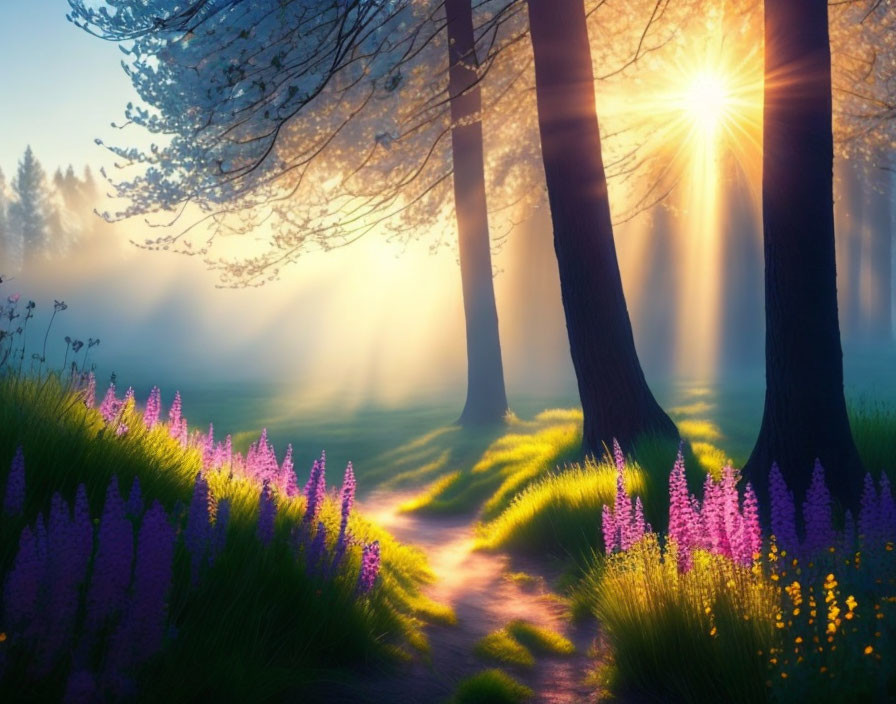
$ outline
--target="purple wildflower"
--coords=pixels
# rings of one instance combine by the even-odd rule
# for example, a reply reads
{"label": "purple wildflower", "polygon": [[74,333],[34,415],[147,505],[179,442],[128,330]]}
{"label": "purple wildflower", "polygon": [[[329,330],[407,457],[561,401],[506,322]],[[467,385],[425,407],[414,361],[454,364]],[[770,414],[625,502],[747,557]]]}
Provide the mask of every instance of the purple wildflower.
{"label": "purple wildflower", "polygon": [[202,461],[205,468],[209,469],[213,468],[215,447],[214,438],[214,428],[212,423],[210,423],[208,432],[204,438],[202,444]]}
{"label": "purple wildflower", "polygon": [[625,459],[618,441],[613,440],[615,462],[617,470],[617,475],[616,479],[617,489],[614,504],[614,522],[618,532],[618,541],[620,549],[624,551],[629,549],[633,542],[631,532],[632,514],[631,501],[625,487]]}
{"label": "purple wildflower", "polygon": [[810,484],[803,507],[803,513],[806,536],[804,546],[806,553],[812,553],[833,546],[835,537],[832,524],[831,507],[831,498],[824,480],[824,470],[819,460],[816,459]]}
{"label": "purple wildflower", "polygon": [[698,536],[693,530],[696,519],[686,480],[684,461],[680,447],[670,476],[669,483],[670,500],[668,536],[670,540],[676,544],[680,571],[685,571],[691,567],[691,552],[693,543]]}
{"label": "purple wildflower", "polygon": [[38,594],[44,575],[45,563],[41,556],[36,535],[28,525],[22,531],[19,541],[19,548],[5,584],[4,593],[4,612],[5,622],[13,628],[21,629],[31,623],[37,614]]}
{"label": "purple wildflower", "polygon": [[83,669],[72,670],[69,676],[63,700],[64,704],[91,704],[97,700],[96,679],[92,673]]}
{"label": "purple wildflower", "polygon": [[108,487],[103,512],[98,530],[97,547],[87,598],[87,617],[89,629],[95,632],[107,618],[122,608],[130,581],[134,544],[133,530],[130,522],[126,519],[124,504],[118,490],[117,478],[113,477]]}
{"label": "purple wildflower", "polygon": [[120,408],[119,403],[116,397],[115,386],[113,381],[109,386],[101,404],[99,410],[104,420],[107,425],[111,424],[117,416]]}
{"label": "purple wildflower", "polygon": [[147,400],[143,416],[143,420],[146,428],[150,430],[158,424],[161,411],[161,393],[159,387],[153,386]]}
{"label": "purple wildflower", "polygon": [[643,507],[640,496],[635,498],[635,505],[634,514],[630,536],[632,544],[636,543],[642,539],[646,531],[645,520],[643,511]]}
{"label": "purple wildflower", "polygon": [[323,502],[326,492],[325,465],[325,453],[322,453],[321,458],[313,463],[309,478],[304,491],[307,500],[304,521],[306,525],[312,524],[316,519]]}
{"label": "purple wildflower", "polygon": [[772,534],[775,538],[777,546],[783,551],[793,555],[797,550],[799,546],[796,527],[796,513],[793,494],[788,488],[777,463],[773,463],[770,470],[769,479],[771,522]]}
{"label": "purple wildflower", "polygon": [[296,475],[294,470],[293,453],[293,447],[289,443],[280,470],[280,484],[283,488],[287,497],[292,498],[298,496],[299,492]]}
{"label": "purple wildflower", "polygon": [[51,670],[59,655],[66,650],[66,644],[74,625],[78,604],[78,590],[86,564],[79,562],[81,557],[75,547],[75,542],[78,538],[71,519],[68,504],[56,493],[52,496],[47,533],[47,599],[39,615],[41,642],[36,669],[38,676],[44,676]]}
{"label": "purple wildflower", "polygon": [[365,544],[362,551],[361,567],[357,587],[357,591],[362,595],[370,592],[375,585],[380,569],[380,550],[379,541],[377,539],[371,543]]}
{"label": "purple wildflower", "polygon": [[12,516],[20,514],[23,511],[25,499],[25,472],[23,448],[19,446],[13,459],[7,481],[3,507],[3,513]]}
{"label": "purple wildflower", "polygon": [[880,527],[880,533],[884,541],[891,541],[896,539],[896,506],[887,473],[883,472],[880,477],[879,484],[880,488],[878,518]]}
{"label": "purple wildflower", "polygon": [[866,473],[864,477],[858,522],[859,534],[864,541],[869,544],[877,538],[880,526],[879,511],[879,501],[876,488],[870,473]]}
{"label": "purple wildflower", "polygon": [[269,482],[265,481],[259,498],[259,512],[257,528],[257,536],[260,542],[267,547],[273,539],[277,509],[270,486]]}
{"label": "purple wildflower", "polygon": [[341,493],[341,520],[339,533],[331,565],[331,574],[334,574],[340,563],[347,549],[349,540],[348,524],[354,500],[356,485],[352,464],[353,463],[349,462],[345,471]]}
{"label": "purple wildflower", "polygon": [[612,513],[608,505],[604,504],[602,507],[602,521],[601,525],[606,554],[611,554],[614,550],[618,549],[618,545],[617,538],[618,534]]}
{"label": "purple wildflower", "polygon": [[762,536],[759,515],[759,505],[758,500],[751,484],[747,482],[743,503],[743,523],[742,556],[741,562],[748,565],[760,556],[762,549]]}
{"label": "purple wildflower", "polygon": [[72,541],[73,561],[77,566],[77,582],[80,586],[86,577],[88,564],[93,551],[93,525],[90,517],[85,484],[80,484],[77,489],[74,508],[74,518],[72,524]]}
{"label": "purple wildflower", "polygon": [[181,432],[182,410],[182,402],[180,393],[178,390],[176,393],[168,414],[169,422],[169,433],[172,437],[179,438]]}
{"label": "purple wildflower", "polygon": [[191,558],[191,581],[194,586],[198,584],[200,567],[206,560],[210,544],[211,528],[209,516],[209,501],[210,497],[208,484],[202,475],[198,474],[196,479],[188,513],[187,522],[184,534],[184,544]]}
{"label": "purple wildflower", "polygon": [[144,516],[138,536],[138,545],[134,576],[134,591],[127,619],[130,623],[131,646],[135,649],[133,655],[133,664],[138,665],[161,650],[166,624],[166,599],[171,586],[175,533],[162,506],[155,501]]}
{"label": "purple wildflower", "polygon": [[326,539],[327,535],[325,526],[322,522],[318,522],[317,529],[311,544],[306,553],[306,560],[307,570],[309,574],[313,574],[317,572],[319,565],[325,561],[326,557]]}
{"label": "purple wildflower", "polygon": [[143,511],[143,499],[139,481],[139,477],[135,476],[129,493],[127,502],[125,506],[125,515],[134,518],[139,518]]}

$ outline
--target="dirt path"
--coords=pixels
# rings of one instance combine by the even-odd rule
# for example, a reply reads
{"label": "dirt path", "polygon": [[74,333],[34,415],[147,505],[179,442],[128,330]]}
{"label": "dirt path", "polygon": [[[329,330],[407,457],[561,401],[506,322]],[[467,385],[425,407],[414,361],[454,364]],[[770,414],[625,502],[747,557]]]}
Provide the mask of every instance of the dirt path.
{"label": "dirt path", "polygon": [[565,607],[541,577],[530,583],[518,583],[507,578],[508,570],[529,572],[525,563],[515,560],[511,566],[508,556],[473,551],[473,525],[470,518],[440,517],[400,514],[396,508],[409,496],[388,492],[376,492],[360,502],[359,511],[388,530],[402,542],[417,545],[425,551],[437,579],[427,590],[429,597],[454,607],[459,622],[454,626],[434,626],[427,628],[431,649],[431,659],[402,666],[396,673],[375,673],[342,701],[437,704],[450,696],[460,680],[488,667],[501,666],[476,657],[472,650],[479,639],[515,619],[523,619],[562,633],[576,644],[577,653],[569,657],[536,655],[536,665],[531,668],[506,667],[509,673],[535,690],[535,702],[554,704],[585,704],[594,698],[581,681],[593,663],[587,654],[595,638],[595,624],[571,625],[565,617]]}

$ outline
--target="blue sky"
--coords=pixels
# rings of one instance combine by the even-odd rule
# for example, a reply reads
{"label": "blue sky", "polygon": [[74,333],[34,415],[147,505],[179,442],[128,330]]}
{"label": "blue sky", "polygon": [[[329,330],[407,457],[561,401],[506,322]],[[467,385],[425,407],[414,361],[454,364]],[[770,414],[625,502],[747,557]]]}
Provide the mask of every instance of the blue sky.
{"label": "blue sky", "polygon": [[37,156],[48,171],[69,163],[77,165],[111,163],[103,148],[94,144],[94,137],[114,138],[116,131],[108,127],[111,121],[120,121],[124,106],[135,95],[120,65],[122,55],[116,46],[87,34],[64,19],[69,6],[66,0],[1,0],[0,5],[0,158],[0,167],[10,180],[17,161],[27,144],[31,144]]}

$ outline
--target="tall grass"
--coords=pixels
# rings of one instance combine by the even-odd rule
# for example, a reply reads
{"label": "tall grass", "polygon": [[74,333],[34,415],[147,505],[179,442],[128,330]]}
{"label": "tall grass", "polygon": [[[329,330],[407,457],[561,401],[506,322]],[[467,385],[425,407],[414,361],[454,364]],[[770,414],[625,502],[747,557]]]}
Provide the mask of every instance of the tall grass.
{"label": "tall grass", "polygon": [[[616,468],[605,460],[597,463],[589,459],[585,463],[552,473],[532,483],[519,493],[500,515],[479,525],[477,529],[477,548],[489,550],[505,549],[520,552],[549,553],[569,556],[578,559],[603,546],[599,535],[602,505],[612,504],[616,489]],[[640,493],[644,490],[643,472],[637,467],[632,467],[627,478],[628,491]]]}
{"label": "tall grass", "polygon": [[866,469],[876,477],[884,470],[892,475],[896,474],[896,408],[878,403],[865,402],[852,406],[849,413],[852,433],[861,458]]}
{"label": "tall grass", "polygon": [[539,413],[531,423],[511,418],[511,432],[495,440],[471,467],[459,469],[438,479],[402,508],[406,511],[429,513],[465,513],[481,509],[484,519],[495,517],[511,503],[513,497],[533,481],[564,462],[574,458],[581,444],[581,412],[555,409]]}
{"label": "tall grass", "polygon": [[[188,558],[182,551],[175,555],[175,579],[168,607],[172,626],[162,654],[147,665],[140,679],[140,695],[147,700],[188,701],[208,697],[255,701],[288,693],[299,696],[305,684],[325,670],[427,649],[421,626],[427,620],[450,621],[452,613],[422,596],[421,586],[433,579],[422,552],[399,544],[383,530],[354,514],[349,529],[358,542],[379,540],[383,557],[379,586],[369,596],[359,600],[355,587],[360,551],[351,549],[343,574],[329,581],[309,572],[290,550],[285,536],[301,520],[304,498],[284,502],[277,517],[275,542],[263,549],[256,538],[258,486],[247,480],[230,478],[222,471],[207,475],[215,498],[231,500],[231,520],[227,548],[195,588],[190,585]],[[123,489],[137,477],[147,501],[158,500],[170,514],[178,515],[187,503],[202,460],[198,449],[180,445],[163,426],[147,430],[137,417],[123,419],[130,431],[120,436],[106,426],[97,410],[88,409],[53,376],[37,379],[10,374],[0,376],[0,486],[4,486],[15,448],[22,445],[26,461],[26,496],[22,516],[2,518],[0,537],[0,574],[10,569],[20,529],[48,511],[51,495],[57,491],[71,503],[78,485],[85,484],[92,516],[99,516],[109,478],[116,476]],[[329,495],[320,514],[330,536],[336,536],[341,509]],[[9,692],[22,689],[21,673],[8,661],[1,687]],[[60,698],[60,682],[49,681],[33,693],[36,700]]]}

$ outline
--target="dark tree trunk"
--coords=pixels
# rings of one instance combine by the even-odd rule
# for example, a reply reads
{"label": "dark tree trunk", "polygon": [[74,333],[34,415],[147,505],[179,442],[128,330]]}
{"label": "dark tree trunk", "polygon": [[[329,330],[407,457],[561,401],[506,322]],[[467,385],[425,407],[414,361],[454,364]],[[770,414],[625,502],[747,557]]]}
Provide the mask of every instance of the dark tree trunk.
{"label": "dark tree trunk", "polygon": [[833,203],[830,53],[826,4],[817,0],[765,0],[765,84],[763,166],[763,211],[766,329],[766,397],[760,434],[745,470],[762,496],[766,496],[769,467],[775,460],[798,500],[805,495],[815,457],[822,461],[831,493],[846,506],[856,507],[863,469],[849,427],[843,387],[842,357],[837,305]]}
{"label": "dark tree trunk", "polygon": [[508,411],[504,381],[493,280],[485,187],[483,141],[481,121],[481,93],[478,81],[471,0],[446,0],[445,4],[449,47],[449,89],[452,124],[452,149],[455,203],[466,328],[468,367],[467,399],[460,420],[461,424],[477,424],[503,421]]}
{"label": "dark tree trunk", "polygon": [[615,438],[627,449],[643,433],[659,433],[677,437],[677,429],[658,404],[647,385],[637,354],[623,291],[613,234],[595,103],[594,81],[583,0],[528,0],[528,8],[535,63],[536,91],[543,160],[554,231],[554,241],[571,352],[584,414],[583,450],[598,453]]}

